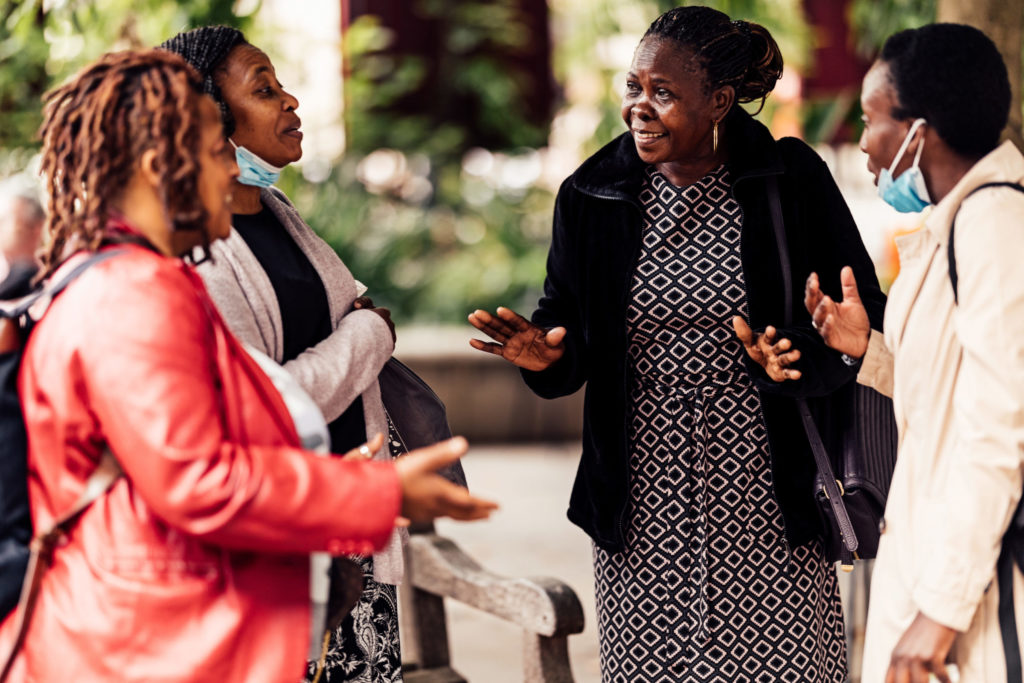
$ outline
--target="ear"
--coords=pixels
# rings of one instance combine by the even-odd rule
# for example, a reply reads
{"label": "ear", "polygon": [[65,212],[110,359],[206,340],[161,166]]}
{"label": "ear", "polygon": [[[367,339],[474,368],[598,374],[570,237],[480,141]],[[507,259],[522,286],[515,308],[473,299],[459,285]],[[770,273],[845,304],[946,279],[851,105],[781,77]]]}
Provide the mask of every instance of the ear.
{"label": "ear", "polygon": [[712,115],[714,121],[721,122],[733,106],[736,100],[736,93],[734,87],[730,85],[723,85],[711,93]]}
{"label": "ear", "polygon": [[156,167],[157,151],[151,148],[144,151],[140,158],[138,167],[139,173],[146,183],[155,188],[159,187],[161,183],[161,177]]}

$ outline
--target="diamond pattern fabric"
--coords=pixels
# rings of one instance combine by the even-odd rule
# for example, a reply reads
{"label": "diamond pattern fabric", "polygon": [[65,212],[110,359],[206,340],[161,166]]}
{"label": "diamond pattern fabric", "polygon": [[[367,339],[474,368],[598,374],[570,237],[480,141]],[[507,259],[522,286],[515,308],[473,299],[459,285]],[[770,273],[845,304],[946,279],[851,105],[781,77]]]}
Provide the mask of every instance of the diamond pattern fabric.
{"label": "diamond pattern fabric", "polygon": [[610,553],[595,547],[594,556],[603,683],[692,683],[842,682],[846,676],[845,640],[836,576],[817,542],[790,549],[784,535],[783,521],[772,490],[769,447],[759,397],[742,365],[743,348],[733,334],[731,317],[748,315],[740,252],[741,208],[732,197],[728,172],[723,165],[693,185],[679,189],[652,167],[640,195],[646,221],[627,312],[630,368],[630,496],[625,553]]}

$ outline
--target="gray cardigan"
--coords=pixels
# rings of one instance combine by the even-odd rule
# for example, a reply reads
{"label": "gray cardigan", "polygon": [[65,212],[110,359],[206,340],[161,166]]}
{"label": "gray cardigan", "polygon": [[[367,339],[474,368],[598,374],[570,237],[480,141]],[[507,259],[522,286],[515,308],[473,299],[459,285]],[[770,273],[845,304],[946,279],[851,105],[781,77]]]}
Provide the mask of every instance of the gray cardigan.
{"label": "gray cardigan", "polygon": [[[283,366],[313,399],[329,423],[341,415],[358,396],[362,396],[367,436],[382,433],[387,437],[387,423],[380,395],[378,375],[393,351],[394,344],[388,326],[380,316],[368,310],[352,310],[352,303],[357,295],[355,279],[338,256],[302,219],[283,193],[274,188],[261,189],[261,202],[271,210],[305,254],[321,277],[326,290],[333,330],[332,334]],[[199,264],[198,271],[224,319],[238,338],[280,363],[283,359],[283,332],[280,308],[270,280],[241,236],[233,228],[230,236],[211,245],[212,260]],[[374,575],[379,582],[398,585],[402,577],[402,534],[396,533],[385,550],[374,555]],[[375,459],[391,459],[387,441]]]}

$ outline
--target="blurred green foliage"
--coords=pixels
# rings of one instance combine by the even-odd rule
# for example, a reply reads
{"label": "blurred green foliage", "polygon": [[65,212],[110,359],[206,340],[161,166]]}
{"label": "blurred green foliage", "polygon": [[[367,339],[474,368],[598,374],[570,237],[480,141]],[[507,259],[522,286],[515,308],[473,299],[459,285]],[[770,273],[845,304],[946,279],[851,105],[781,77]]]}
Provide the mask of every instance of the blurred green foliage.
{"label": "blurred green foliage", "polygon": [[[533,41],[516,0],[409,0],[408,7],[438,29],[440,51],[429,62],[390,49],[394,36],[372,17],[359,17],[344,37],[346,155],[310,181],[297,168],[287,168],[279,183],[309,223],[329,241],[379,304],[391,307],[399,324],[415,320],[461,322],[472,308],[505,305],[529,312],[541,291],[556,179],[540,171],[550,132],[529,118],[523,103],[532,85],[513,57]],[[25,165],[38,143],[33,137],[40,120],[40,95],[95,57],[108,50],[154,45],[181,30],[215,22],[236,26],[261,45],[255,14],[235,15],[235,0],[6,0],[0,9],[0,177]],[[555,144],[564,156],[567,137],[578,159],[591,153],[624,130],[619,111],[623,76],[636,43],[652,20],[678,3],[668,0],[550,0],[554,75],[560,89]],[[798,0],[708,0],[705,4],[767,27],[779,43],[789,67],[803,65],[813,41]],[[867,54],[894,30],[932,19],[935,0],[854,0],[852,16]],[[471,149],[480,136],[493,141],[490,152]],[[832,125],[825,110],[807,129]],[[774,103],[770,97],[763,118],[771,118]]]}
{"label": "blurred green foliage", "polygon": [[[20,159],[23,154],[13,151],[37,148],[35,134],[41,121],[41,96],[91,60],[108,51],[156,45],[180,30],[206,24],[227,24],[245,30],[250,27],[254,12],[240,17],[235,13],[233,0],[191,0],[187,2],[171,2],[167,0],[65,0],[61,2],[44,2],[40,0],[5,0],[0,6],[0,121],[0,147],[7,155]],[[9,158],[2,166],[11,166]]]}

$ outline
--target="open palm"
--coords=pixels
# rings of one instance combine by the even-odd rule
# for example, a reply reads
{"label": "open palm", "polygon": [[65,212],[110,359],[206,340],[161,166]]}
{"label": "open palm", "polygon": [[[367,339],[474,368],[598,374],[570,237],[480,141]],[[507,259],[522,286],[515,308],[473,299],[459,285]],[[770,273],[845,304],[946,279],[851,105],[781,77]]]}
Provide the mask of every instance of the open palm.
{"label": "open palm", "polygon": [[470,345],[479,350],[498,355],[517,366],[529,370],[538,371],[546,369],[564,355],[564,338],[567,331],[562,327],[546,330],[532,323],[510,309],[499,307],[494,315],[482,310],[477,310],[468,316],[469,323],[495,341],[487,342],[475,339],[470,340]]}
{"label": "open palm", "polygon": [[827,345],[831,348],[855,358],[861,358],[866,352],[870,334],[870,321],[866,310],[861,300],[852,269],[848,266],[843,268],[840,275],[843,301],[836,302],[822,292],[820,288],[817,273],[810,273],[805,288],[805,307],[812,317],[813,323]]}

